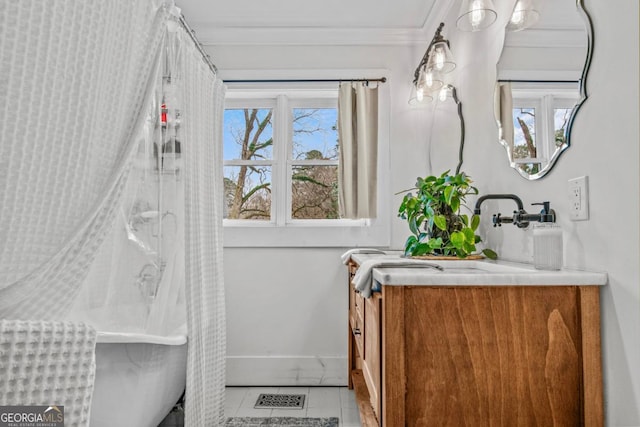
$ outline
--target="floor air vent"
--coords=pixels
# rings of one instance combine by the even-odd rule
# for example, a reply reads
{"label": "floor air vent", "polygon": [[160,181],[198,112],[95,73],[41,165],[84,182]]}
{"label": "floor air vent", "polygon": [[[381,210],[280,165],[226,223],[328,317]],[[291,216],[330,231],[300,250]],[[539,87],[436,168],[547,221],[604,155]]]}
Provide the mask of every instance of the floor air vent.
{"label": "floor air vent", "polygon": [[305,398],[305,394],[260,394],[254,407],[255,408],[267,408],[302,409],[304,406]]}

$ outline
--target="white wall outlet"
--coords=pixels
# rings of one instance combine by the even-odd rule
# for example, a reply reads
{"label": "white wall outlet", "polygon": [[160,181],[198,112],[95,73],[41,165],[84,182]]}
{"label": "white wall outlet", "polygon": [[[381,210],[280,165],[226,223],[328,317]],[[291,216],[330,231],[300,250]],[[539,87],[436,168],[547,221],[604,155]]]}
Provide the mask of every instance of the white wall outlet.
{"label": "white wall outlet", "polygon": [[583,176],[569,180],[568,192],[569,212],[570,220],[574,221],[587,220],[589,219],[588,199],[588,183],[587,176]]}

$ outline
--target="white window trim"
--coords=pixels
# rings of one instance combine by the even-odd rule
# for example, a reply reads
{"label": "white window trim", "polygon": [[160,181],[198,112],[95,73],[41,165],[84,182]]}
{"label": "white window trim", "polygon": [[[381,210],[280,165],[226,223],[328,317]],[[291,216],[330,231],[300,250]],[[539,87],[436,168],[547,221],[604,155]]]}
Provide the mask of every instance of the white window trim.
{"label": "white window trim", "polygon": [[[276,162],[286,162],[288,171],[291,166],[299,162],[292,159],[289,151],[283,153],[279,144],[273,144],[272,179],[280,185],[272,187],[272,221],[224,220],[224,247],[342,247],[365,246],[388,247],[390,243],[390,224],[389,193],[390,171],[389,157],[390,107],[390,92],[388,83],[379,85],[379,124],[378,187],[377,191],[378,217],[374,219],[351,220],[347,219],[325,220],[291,220],[289,209],[278,211],[278,206],[290,207],[290,191],[280,191],[291,187],[291,178],[288,173],[283,176],[275,165]],[[287,104],[281,102],[274,107],[274,120],[281,121],[279,126],[274,126],[274,140],[279,129],[286,129],[290,108],[298,106],[305,107],[309,105],[306,101],[310,100],[319,107],[327,104],[337,97],[337,83],[329,84],[325,83],[315,84],[306,83],[279,86],[278,90],[274,90],[274,84],[228,85],[225,108],[243,107],[251,105],[268,107],[273,104],[272,98],[281,93],[281,89],[287,89]],[[387,70],[364,71],[360,70],[353,78],[361,78],[363,74],[372,76],[389,75]],[[341,71],[338,76],[316,75],[317,79],[346,78],[347,72]],[[245,72],[233,78],[252,79],[259,78],[261,72],[252,75]],[[288,135],[286,147],[290,151],[292,135]],[[297,98],[304,99],[305,104],[299,104]],[[293,80],[297,77],[287,76]]]}

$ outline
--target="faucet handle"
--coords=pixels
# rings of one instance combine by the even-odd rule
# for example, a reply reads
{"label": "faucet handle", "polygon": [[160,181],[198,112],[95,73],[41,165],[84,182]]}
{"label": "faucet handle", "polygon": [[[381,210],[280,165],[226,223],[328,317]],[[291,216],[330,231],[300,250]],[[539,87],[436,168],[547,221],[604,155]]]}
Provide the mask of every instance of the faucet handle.
{"label": "faucet handle", "polygon": [[531,205],[542,205],[543,207],[542,211],[540,213],[540,217],[539,222],[556,222],[556,215],[554,210],[550,208],[550,203],[549,201],[545,201],[541,203],[534,203]]}
{"label": "faucet handle", "polygon": [[548,201],[543,201],[545,202],[536,203],[532,203],[532,207],[534,205],[539,205],[543,206],[543,209],[541,213],[546,214],[548,214],[550,211],[550,202]]}

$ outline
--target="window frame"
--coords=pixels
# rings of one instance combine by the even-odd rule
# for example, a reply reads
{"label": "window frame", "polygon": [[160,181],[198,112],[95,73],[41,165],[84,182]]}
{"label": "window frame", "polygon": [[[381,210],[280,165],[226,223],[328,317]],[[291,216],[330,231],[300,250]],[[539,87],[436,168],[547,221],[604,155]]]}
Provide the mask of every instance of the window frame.
{"label": "window frame", "polygon": [[[225,247],[300,247],[388,246],[390,241],[389,212],[381,206],[387,206],[388,192],[388,163],[389,95],[387,85],[380,85],[379,102],[378,210],[379,216],[374,219],[292,219],[292,174],[293,166],[304,164],[338,165],[338,161],[322,160],[293,160],[293,108],[337,108],[338,87],[336,83],[279,84],[277,88],[272,84],[228,84],[224,109],[265,108],[273,104],[273,160],[267,161],[272,165],[271,208],[271,221],[257,220],[223,219]],[[233,166],[246,160],[224,161],[224,166]]]}

